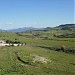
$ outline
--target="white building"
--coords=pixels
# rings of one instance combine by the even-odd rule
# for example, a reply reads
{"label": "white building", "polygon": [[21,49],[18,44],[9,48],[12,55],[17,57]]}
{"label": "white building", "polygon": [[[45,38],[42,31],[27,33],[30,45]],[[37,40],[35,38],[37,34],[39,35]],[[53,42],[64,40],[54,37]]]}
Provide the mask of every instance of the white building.
{"label": "white building", "polygon": [[0,40],[0,46],[5,46],[6,42],[4,40]]}
{"label": "white building", "polygon": [[0,40],[0,46],[9,46],[9,44],[7,44],[4,40]]}
{"label": "white building", "polygon": [[4,40],[0,40],[0,44],[5,44],[6,42]]}
{"label": "white building", "polygon": [[[21,46],[23,44],[19,44],[13,43],[14,44],[10,43],[6,43],[6,41],[2,40],[0,40],[0,46]],[[25,45],[24,43],[23,45]]]}

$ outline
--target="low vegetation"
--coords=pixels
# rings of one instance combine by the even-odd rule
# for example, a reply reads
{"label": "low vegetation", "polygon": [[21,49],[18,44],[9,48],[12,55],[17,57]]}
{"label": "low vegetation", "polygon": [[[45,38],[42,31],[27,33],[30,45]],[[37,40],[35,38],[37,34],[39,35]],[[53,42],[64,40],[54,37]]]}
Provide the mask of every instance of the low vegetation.
{"label": "low vegetation", "polygon": [[[21,44],[25,43],[25,45],[18,46],[14,47],[16,46],[3,46],[5,47],[0,46],[0,75],[75,75],[75,39],[74,32],[72,29],[71,31],[64,29],[65,30],[61,29],[62,30],[56,29],[52,29],[48,30],[36,31],[31,31],[16,33],[4,32],[0,32],[0,40],[4,40],[8,43],[21,43]],[[66,36],[63,37],[56,37],[60,34],[62,34]],[[67,34],[72,34],[70,35],[66,35]]]}

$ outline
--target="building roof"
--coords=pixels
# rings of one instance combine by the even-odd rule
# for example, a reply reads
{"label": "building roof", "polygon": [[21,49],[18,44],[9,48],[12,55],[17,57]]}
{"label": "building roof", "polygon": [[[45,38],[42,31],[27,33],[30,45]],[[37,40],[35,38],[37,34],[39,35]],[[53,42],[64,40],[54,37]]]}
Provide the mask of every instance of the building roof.
{"label": "building roof", "polygon": [[7,43],[3,40],[0,40],[0,43]]}

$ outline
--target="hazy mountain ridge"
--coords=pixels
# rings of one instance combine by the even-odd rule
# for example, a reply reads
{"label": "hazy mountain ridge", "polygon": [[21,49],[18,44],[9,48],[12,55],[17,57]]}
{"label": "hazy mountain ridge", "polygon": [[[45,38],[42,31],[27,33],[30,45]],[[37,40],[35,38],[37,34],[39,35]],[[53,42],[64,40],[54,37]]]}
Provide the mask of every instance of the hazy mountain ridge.
{"label": "hazy mountain ridge", "polygon": [[30,30],[38,30],[38,28],[28,27],[23,27],[25,28],[21,28],[8,30],[6,31],[10,32],[22,32]]}
{"label": "hazy mountain ridge", "polygon": [[55,27],[55,28],[60,29],[66,29],[71,28],[75,28],[75,24],[63,24],[65,25],[60,25]]}
{"label": "hazy mountain ridge", "polygon": [[64,25],[60,25],[52,28],[50,27],[44,28],[40,28],[28,27],[20,28],[16,29],[4,30],[0,29],[0,32],[23,32],[31,30],[43,30],[56,29],[66,29],[75,28],[75,24],[62,24]]}
{"label": "hazy mountain ridge", "polygon": [[4,30],[0,29],[0,32],[22,32],[32,30],[39,30],[41,28],[37,28],[29,27],[25,27],[23,28],[14,29]]}

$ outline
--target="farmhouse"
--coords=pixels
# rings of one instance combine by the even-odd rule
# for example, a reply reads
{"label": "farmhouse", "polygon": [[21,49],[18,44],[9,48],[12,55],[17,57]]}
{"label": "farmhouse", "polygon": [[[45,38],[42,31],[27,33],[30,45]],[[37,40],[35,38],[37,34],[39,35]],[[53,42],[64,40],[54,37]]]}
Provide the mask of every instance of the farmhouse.
{"label": "farmhouse", "polygon": [[4,40],[0,40],[0,44],[5,44],[6,42]]}
{"label": "farmhouse", "polygon": [[9,46],[9,44],[7,44],[4,40],[0,40],[0,46]]}
{"label": "farmhouse", "polygon": [[26,44],[22,43],[24,44],[18,43],[19,44],[15,43],[6,43],[6,41],[2,40],[0,40],[0,46],[19,46],[23,45],[23,46],[27,44],[25,43]]}

